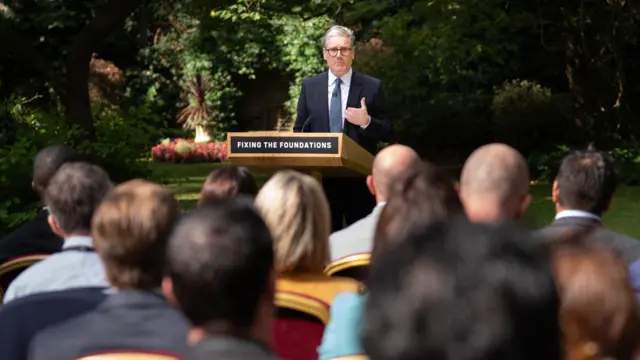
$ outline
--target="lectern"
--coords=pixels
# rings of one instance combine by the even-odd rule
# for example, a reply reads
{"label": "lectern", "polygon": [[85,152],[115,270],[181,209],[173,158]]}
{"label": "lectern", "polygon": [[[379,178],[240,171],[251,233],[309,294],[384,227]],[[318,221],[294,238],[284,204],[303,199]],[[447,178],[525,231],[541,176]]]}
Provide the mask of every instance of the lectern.
{"label": "lectern", "polygon": [[340,133],[299,133],[268,131],[259,131],[255,132],[244,132],[228,133],[227,142],[228,162],[237,165],[246,166],[257,172],[265,172],[269,173],[284,169],[292,169],[310,174],[320,181],[322,177],[344,177],[365,176],[370,174],[373,161],[373,155],[347,136]]}

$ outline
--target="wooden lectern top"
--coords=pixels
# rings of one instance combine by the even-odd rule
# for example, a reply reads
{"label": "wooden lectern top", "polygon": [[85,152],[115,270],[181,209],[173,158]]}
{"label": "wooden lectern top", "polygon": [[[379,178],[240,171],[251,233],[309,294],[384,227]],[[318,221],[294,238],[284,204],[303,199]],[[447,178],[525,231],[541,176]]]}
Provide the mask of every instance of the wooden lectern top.
{"label": "wooden lectern top", "polygon": [[271,131],[258,131],[254,132],[236,132],[227,134],[227,143],[228,161],[233,164],[245,166],[264,171],[275,171],[283,169],[293,169],[308,172],[318,172],[325,176],[365,176],[370,174],[373,161],[373,155],[347,136],[340,133],[298,133]]}

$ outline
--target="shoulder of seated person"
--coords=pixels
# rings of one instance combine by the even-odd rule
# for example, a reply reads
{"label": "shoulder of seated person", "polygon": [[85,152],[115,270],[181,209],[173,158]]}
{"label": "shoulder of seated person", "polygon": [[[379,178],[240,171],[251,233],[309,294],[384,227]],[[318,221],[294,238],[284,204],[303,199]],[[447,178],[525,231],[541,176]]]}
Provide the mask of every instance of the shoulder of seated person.
{"label": "shoulder of seated person", "polygon": [[341,292],[335,296],[331,307],[332,311],[337,310],[345,310],[349,309],[358,308],[362,306],[366,299],[366,295],[362,295],[354,292]]}

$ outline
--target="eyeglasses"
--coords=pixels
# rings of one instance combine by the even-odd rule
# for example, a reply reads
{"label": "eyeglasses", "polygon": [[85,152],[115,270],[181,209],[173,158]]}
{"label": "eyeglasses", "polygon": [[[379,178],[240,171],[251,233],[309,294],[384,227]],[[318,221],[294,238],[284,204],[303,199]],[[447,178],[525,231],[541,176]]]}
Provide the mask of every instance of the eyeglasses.
{"label": "eyeglasses", "polygon": [[352,50],[352,48],[336,48],[326,49],[327,48],[323,49],[328,52],[330,56],[335,57],[338,55],[338,51],[339,52],[344,56],[348,56],[351,54]]}

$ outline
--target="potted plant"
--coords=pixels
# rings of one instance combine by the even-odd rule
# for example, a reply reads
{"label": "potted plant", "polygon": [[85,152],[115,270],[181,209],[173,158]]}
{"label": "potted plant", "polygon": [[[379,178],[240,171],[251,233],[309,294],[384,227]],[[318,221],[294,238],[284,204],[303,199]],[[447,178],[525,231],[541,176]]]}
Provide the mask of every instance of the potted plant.
{"label": "potted plant", "polygon": [[215,120],[213,117],[214,110],[207,100],[206,95],[212,88],[210,82],[200,73],[196,73],[194,77],[186,83],[184,90],[184,95],[186,103],[183,109],[179,112],[177,122],[182,124],[186,128],[195,130],[195,136],[194,141],[197,143],[205,143],[211,141],[211,130],[215,124]]}

